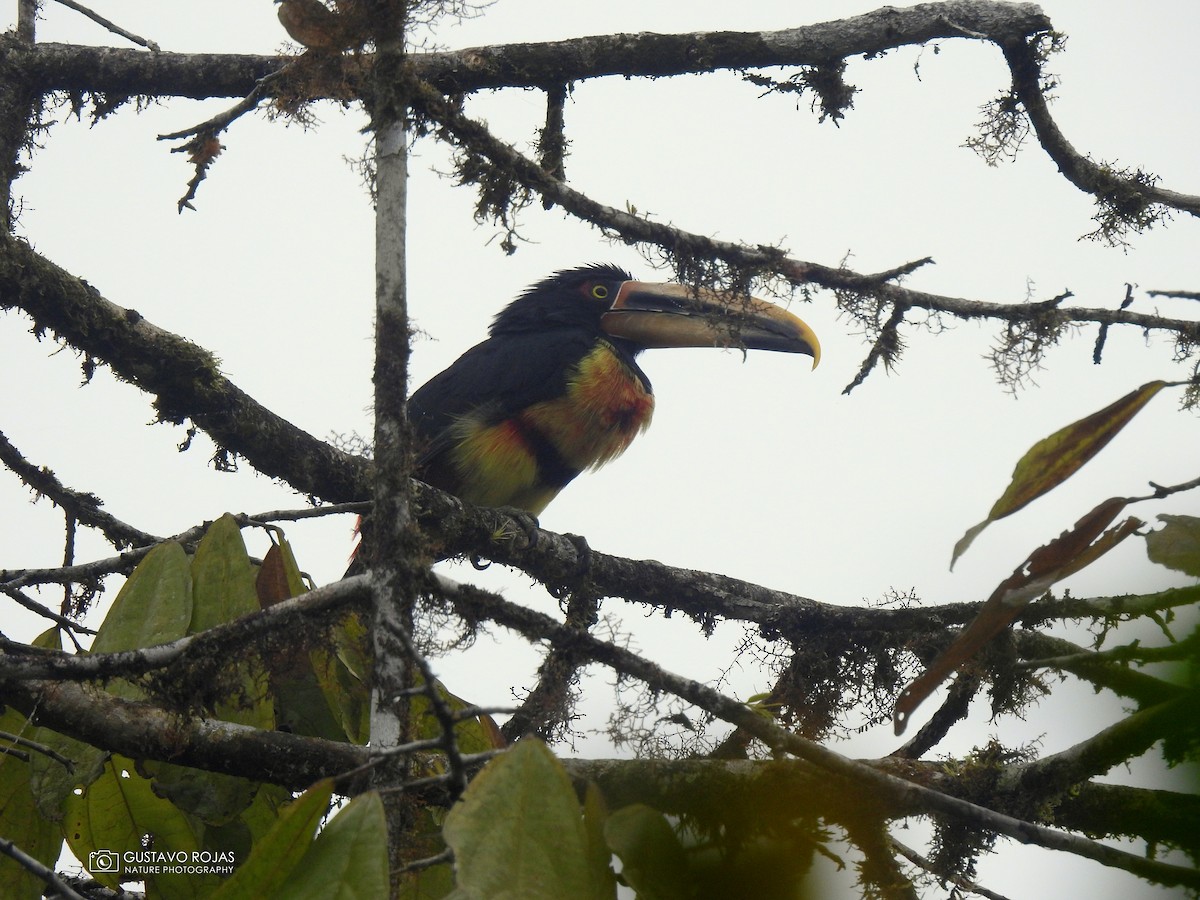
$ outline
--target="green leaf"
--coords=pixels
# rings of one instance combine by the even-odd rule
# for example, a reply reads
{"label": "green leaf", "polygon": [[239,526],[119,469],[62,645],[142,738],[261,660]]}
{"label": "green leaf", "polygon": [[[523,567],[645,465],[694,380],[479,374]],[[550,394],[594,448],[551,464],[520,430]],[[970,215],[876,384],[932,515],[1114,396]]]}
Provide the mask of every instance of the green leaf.
{"label": "green leaf", "polygon": [[[13,753],[8,753],[10,742],[0,738],[0,836],[12,841],[23,851],[53,869],[59,856],[63,840],[58,824],[38,813],[31,787],[31,764]],[[43,882],[7,855],[0,855],[0,897],[16,900],[37,900],[46,886]],[[0,731],[33,739],[33,731],[25,717],[14,710],[8,708],[0,716]],[[17,747],[15,749],[32,757],[43,755],[35,750]]]}
{"label": "green leaf", "polygon": [[330,709],[337,718],[345,738],[356,744],[365,745],[369,739],[370,719],[370,691],[368,686],[370,667],[369,636],[361,617],[356,613],[352,613],[333,627],[333,649],[317,648],[310,653],[311,664]]}
{"label": "green leaf", "polygon": [[382,801],[377,792],[368,792],[358,796],[340,811],[321,832],[287,882],[276,896],[282,900],[372,900],[389,896],[389,877],[387,824]]}
{"label": "green leaf", "polygon": [[[120,591],[92,643],[91,653],[102,653],[141,648],[178,639],[186,634],[192,618],[192,585],[190,561],[180,545],[172,541],[156,546],[132,572]],[[123,679],[109,684],[109,692],[127,698],[134,699],[142,697],[142,691]]]}
{"label": "green leaf", "polygon": [[279,891],[312,846],[313,837],[329,806],[332,790],[332,780],[326,779],[318,783],[282,809],[275,824],[255,844],[249,856],[230,879],[213,895],[212,900],[257,900],[261,898],[282,896]]}
{"label": "green leaf", "polygon": [[[190,566],[192,590],[192,612],[188,633],[197,633],[259,610],[254,571],[234,516],[225,514],[210,525],[198,546]],[[144,763],[144,771],[153,778],[155,790],[183,809],[214,825],[226,825],[251,803],[257,786],[248,779],[160,762]],[[267,679],[256,657],[250,656],[235,662],[237,671],[229,676],[228,692],[231,698],[216,703],[214,711],[219,719],[270,731],[275,727],[273,703],[268,695]]]}
{"label": "green leaf", "polygon": [[1147,535],[1146,540],[1148,557],[1154,562],[1194,577],[1200,577],[1200,518],[1183,515],[1160,514],[1156,517],[1164,523],[1164,527]]}
{"label": "green leaf", "polygon": [[[459,721],[454,728],[459,748],[463,753],[478,753],[497,749],[477,716]],[[414,727],[414,738],[419,739],[437,738],[442,732],[442,726],[435,714],[428,696],[422,693],[414,696],[410,702],[410,711]],[[453,711],[461,711],[472,705],[448,691],[440,681],[435,681],[435,690],[444,703]]]}
{"label": "green leaf", "polygon": [[[74,789],[88,785],[101,775],[108,754],[103,750],[40,726],[29,735],[31,739],[53,750],[73,763],[73,769],[69,769],[61,763],[42,753],[32,755],[29,763],[32,789],[38,812],[49,821],[60,822],[63,816],[63,805]],[[35,638],[31,646],[55,650],[62,650],[59,629],[55,626]]]}
{"label": "green leaf", "polygon": [[503,896],[527,900],[552,900],[614,896],[614,892],[602,893],[612,875],[596,870],[591,863],[583,817],[570,780],[560,764],[542,742],[526,738],[492,762],[473,780],[459,802],[447,816],[443,835],[455,854],[459,888],[451,897],[491,898]]}
{"label": "green leaf", "polygon": [[[332,628],[332,647],[320,646],[311,650],[299,645],[274,648],[268,658],[276,721],[292,733],[365,745],[369,737],[370,693],[364,677],[365,663],[357,669],[347,663],[348,658],[361,658],[366,652],[366,630],[357,614],[351,614]],[[289,543],[281,538],[266,554],[256,580],[259,603],[265,608],[304,593],[307,589]]]}
{"label": "green leaf", "polygon": [[105,765],[103,774],[84,791],[68,798],[63,826],[68,845],[76,857],[87,866],[92,852],[107,851],[121,857],[121,873],[92,870],[93,878],[115,890],[120,876],[145,879],[148,897],[189,898],[206,896],[217,884],[217,876],[192,874],[168,865],[142,872],[130,867],[137,865],[136,853],[145,850],[142,837],[150,836],[152,852],[172,854],[181,852],[189,855],[200,847],[187,817],[171,803],[155,795],[149,781],[138,774],[132,761],[114,754]]}
{"label": "green leaf", "polygon": [[617,882],[611,866],[612,853],[608,845],[605,833],[605,828],[608,818],[608,811],[598,786],[589,781],[585,790],[583,809],[584,829],[589,870],[596,875],[593,896],[596,900],[610,900],[616,896]]}
{"label": "green leaf", "polygon": [[986,519],[968,530],[955,546],[952,554],[951,567],[987,525],[1015,512],[1066,480],[1099,452],[1168,383],[1160,380],[1147,383],[1106,407],[1067,426],[1038,442],[1028,450],[1015,467],[1010,484],[993,506]]}
{"label": "green leaf", "polygon": [[642,804],[633,804],[617,811],[610,816],[604,828],[608,845],[621,860],[623,877],[637,892],[638,900],[685,900],[688,895],[689,874],[686,856],[672,827],[660,812]]}
{"label": "green leaf", "polygon": [[213,773],[189,767],[154,761],[146,761],[140,764],[144,775],[151,777],[156,793],[170,800],[174,805],[210,825],[224,825],[229,823],[250,805],[254,798],[258,785],[248,779],[221,773]]}
{"label": "green leaf", "polygon": [[227,513],[211,524],[199,544],[191,564],[194,602],[190,633],[197,633],[247,614],[257,612],[260,608],[255,586],[255,572],[248,555],[237,523],[233,516]]}

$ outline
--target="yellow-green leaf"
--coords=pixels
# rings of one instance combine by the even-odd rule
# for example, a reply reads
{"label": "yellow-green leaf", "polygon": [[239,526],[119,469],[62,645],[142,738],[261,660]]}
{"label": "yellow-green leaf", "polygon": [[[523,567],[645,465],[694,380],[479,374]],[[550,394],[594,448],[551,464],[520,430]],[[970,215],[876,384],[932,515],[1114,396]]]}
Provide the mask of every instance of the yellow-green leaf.
{"label": "yellow-green leaf", "polygon": [[683,849],[670,824],[660,812],[642,804],[632,804],[614,812],[605,826],[605,833],[609,846],[622,861],[622,875],[636,891],[639,900],[684,900],[688,895],[689,877],[687,860]]}
{"label": "yellow-green leaf", "polygon": [[387,846],[387,824],[382,801],[378,794],[373,791],[358,796],[339,812],[320,833],[297,868],[275,897],[281,900],[370,900],[389,896],[389,872]]}
{"label": "yellow-green leaf", "polygon": [[260,607],[255,589],[255,572],[250,560],[236,520],[228,512],[211,524],[199,544],[191,564],[191,574],[193,586],[193,609],[189,633],[197,633],[230,621],[240,616],[259,611]]}
{"label": "yellow-green leaf", "polygon": [[327,779],[316,784],[281,811],[275,824],[255,844],[249,856],[230,879],[213,895],[212,900],[257,900],[261,898],[282,896],[279,891],[312,846],[313,836],[328,808],[332,792],[332,781]]}
{"label": "yellow-green leaf", "polygon": [[[155,866],[155,860],[136,856],[145,850],[143,836],[152,836],[152,853],[183,854],[185,862],[200,846],[186,816],[172,804],[154,793],[148,780],[138,774],[132,761],[114,754],[105,765],[103,774],[84,791],[68,798],[63,826],[68,845],[77,858],[87,867],[95,860],[94,853],[115,854],[120,860],[119,872],[104,871],[107,867],[90,869],[92,875],[104,885],[116,889],[119,877],[145,878],[148,897],[189,898],[205,896],[215,887],[217,876],[188,873],[183,866]],[[144,864],[150,867],[143,872],[139,867]]]}
{"label": "yellow-green leaf", "polygon": [[527,737],[492,762],[473,780],[460,801],[447,816],[443,835],[455,854],[459,888],[452,896],[489,898],[502,895],[532,900],[597,897],[610,875],[594,870],[589,854],[589,842],[580,808],[570,781],[561,765],[543,743]]}
{"label": "yellow-green leaf", "polygon": [[586,787],[583,805],[584,828],[586,839],[586,850],[589,869],[594,875],[592,900],[610,900],[616,896],[617,882],[611,866],[611,852],[605,834],[605,827],[609,816],[607,808],[599,788],[590,781]]}
{"label": "yellow-green leaf", "polygon": [[1019,510],[1035,499],[1062,483],[1098,453],[1168,382],[1157,380],[1145,384],[1104,408],[1059,430],[1032,446],[1016,465],[1010,484],[993,506],[985,520],[968,530],[955,546],[952,554],[951,567],[987,525]]}
{"label": "yellow-green leaf", "polygon": [[[31,764],[14,753],[5,752],[12,746],[9,740],[0,738],[0,835],[11,841],[24,852],[51,868],[56,864],[63,843],[59,826],[37,812],[31,787]],[[38,900],[46,884],[7,855],[0,855],[0,897],[16,900]],[[0,731],[32,739],[34,730],[23,715],[10,708],[0,713]],[[41,755],[35,751],[15,747],[32,758]]]}
{"label": "yellow-green leaf", "polygon": [[[496,749],[488,732],[478,718],[472,717],[458,722],[455,727],[455,734],[460,750],[465,753],[478,753]],[[435,738],[442,733],[443,729],[433,710],[428,696],[422,693],[414,696],[410,703],[410,707],[414,728],[414,737],[421,739]],[[451,711],[457,712],[468,708],[471,704],[449,692],[441,682],[437,681],[434,686],[439,696]]]}
{"label": "yellow-green leaf", "polygon": [[[225,514],[210,525],[198,546],[190,565],[193,608],[187,633],[197,633],[259,610],[254,571],[234,516]],[[226,825],[252,802],[256,786],[247,779],[160,762],[145,763],[145,772],[152,777],[156,791],[182,809],[210,824]],[[256,656],[234,658],[230,664],[238,670],[227,679],[229,698],[216,703],[214,710],[219,719],[267,730],[274,729],[274,707],[268,695],[267,679]]]}
{"label": "yellow-green leaf", "polygon": [[1183,515],[1160,514],[1157,518],[1164,523],[1163,528],[1148,534],[1146,538],[1148,556],[1152,561],[1192,576],[1200,577],[1200,518]]}
{"label": "yellow-green leaf", "polygon": [[100,653],[141,648],[174,640],[184,636],[192,619],[192,585],[190,561],[180,544],[167,542],[156,547],[138,564],[121,589],[92,643],[91,652]]}

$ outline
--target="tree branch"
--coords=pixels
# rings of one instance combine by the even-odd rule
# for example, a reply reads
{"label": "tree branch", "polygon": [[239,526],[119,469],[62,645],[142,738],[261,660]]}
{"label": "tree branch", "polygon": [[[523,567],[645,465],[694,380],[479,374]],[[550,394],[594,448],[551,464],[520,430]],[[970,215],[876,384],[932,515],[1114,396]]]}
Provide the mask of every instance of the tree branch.
{"label": "tree branch", "polygon": [[[1051,28],[1050,20],[1036,4],[954,0],[901,9],[890,7],[852,18],[777,31],[599,35],[546,43],[516,43],[410,56],[418,75],[449,95],[507,87],[537,87],[601,77],[670,76],[718,70],[786,66],[822,66],[852,56],[874,56],[902,46],[923,44],[931,40],[963,38],[1000,41],[1028,36]],[[186,97],[242,97],[251,91],[258,80],[285,62],[274,56],[160,53],[152,55],[132,50],[80,47],[47,43],[8,51],[41,90]],[[342,82],[361,83],[371,58],[344,57]]]}
{"label": "tree branch", "polygon": [[55,0],[60,4],[78,12],[115,34],[156,53],[161,49],[156,42],[141,37],[130,32],[86,7],[72,0]]}
{"label": "tree branch", "polygon": [[124,700],[82,685],[44,680],[4,680],[5,703],[30,717],[36,724],[134,759],[156,759],[206,770],[266,781],[301,791],[323,777],[337,777],[369,762],[365,748],[343,743],[279,732],[270,732],[220,720],[181,715],[147,703]]}
{"label": "tree branch", "polygon": [[1200,693],[1192,691],[1170,701],[1136,712],[1065,750],[1030,762],[1013,764],[1001,776],[1002,787],[1010,793],[1047,800],[1056,797],[1075,786],[1139,756],[1165,736],[1183,734],[1186,740],[1196,741],[1199,736],[1196,723],[1200,722]]}
{"label": "tree branch", "polygon": [[0,852],[10,857],[20,865],[43,881],[60,896],[69,900],[85,900],[82,896],[64,882],[53,870],[26,853],[11,840],[0,835]]}
{"label": "tree branch", "polygon": [[[865,298],[902,312],[915,308],[965,319],[994,318],[1009,323],[1031,323],[1060,330],[1071,324],[1131,324],[1145,331],[1166,330],[1188,346],[1200,345],[1200,321],[1177,319],[1135,312],[1127,309],[1060,308],[1061,297],[1047,303],[1000,303],[965,299],[912,290],[888,282],[894,273],[864,274],[789,257],[779,249],[717,240],[603,205],[557,179],[532,160],[491,134],[485,126],[465,115],[434,88],[414,77],[408,85],[414,108],[440,127],[440,138],[480,158],[577,217],[628,242],[655,245],[668,253],[680,275],[699,270],[697,259],[717,259],[729,264],[743,277],[780,275],[795,287],[812,285],[836,291],[842,310],[858,316]],[[471,173],[476,177],[488,177],[486,171]]]}
{"label": "tree branch", "polygon": [[1116,171],[1110,166],[1098,164],[1076,151],[1050,115],[1044,87],[1037,39],[1013,38],[999,41],[1013,76],[1013,92],[1027,112],[1040,144],[1066,178],[1082,191],[1094,195],[1101,206],[1101,237],[1118,239],[1122,231],[1113,222],[1111,235],[1104,219],[1115,215],[1137,231],[1162,217],[1147,211],[1150,204],[1159,204],[1200,217],[1200,196],[1188,195],[1155,187],[1153,178],[1140,171],[1134,175]]}
{"label": "tree branch", "polygon": [[34,251],[24,242],[10,236],[0,240],[0,309],[20,309],[32,318],[37,335],[49,330],[81,352],[108,364],[117,376],[155,396],[154,406],[160,421],[176,423],[191,419],[211,436],[223,452],[242,456],[264,475],[284,479],[298,491],[332,500],[356,500],[368,496],[366,460],[340,451],[315,438],[259,404],[220,373],[217,361],[210,353],[187,340],[150,323],[135,310],[120,307],[103,298],[97,290]]}
{"label": "tree branch", "polygon": [[1017,664],[1024,668],[1046,667],[1068,672],[1083,680],[1144,705],[1153,705],[1178,697],[1184,688],[1110,661],[1106,661],[1095,653],[1066,640],[1027,628],[1013,632],[1017,650],[1023,661]]}
{"label": "tree branch", "polygon": [[877,791],[877,802],[919,809],[925,813],[942,813],[962,822],[1020,841],[1070,853],[1128,871],[1155,883],[1200,887],[1200,871],[1161,863],[1111,848],[1080,837],[1012,817],[902,779],[850,759],[786,731],[743,704],[697,682],[669,673],[637,654],[587,635],[567,634],[567,629],[544,615],[465,585],[448,585],[443,581],[446,598],[467,622],[492,620],[523,635],[528,640],[572,640],[596,661],[616,671],[673,694],[754,735],[773,750],[789,753],[812,763],[840,779]]}
{"label": "tree branch", "polygon": [[80,523],[100,530],[116,549],[155,542],[157,538],[118,519],[100,508],[104,503],[94,494],[76,491],[64,486],[50,469],[36,466],[26,460],[4,433],[0,431],[0,462],[16,474],[18,478],[39,496],[43,496],[66,511]]}
{"label": "tree branch", "polygon": [[1052,813],[1057,825],[1098,837],[1122,837],[1146,841],[1150,847],[1162,843],[1181,848],[1194,859],[1200,858],[1200,830],[1195,827],[1200,818],[1200,799],[1197,795],[1103,783],[1088,782],[1062,796]]}

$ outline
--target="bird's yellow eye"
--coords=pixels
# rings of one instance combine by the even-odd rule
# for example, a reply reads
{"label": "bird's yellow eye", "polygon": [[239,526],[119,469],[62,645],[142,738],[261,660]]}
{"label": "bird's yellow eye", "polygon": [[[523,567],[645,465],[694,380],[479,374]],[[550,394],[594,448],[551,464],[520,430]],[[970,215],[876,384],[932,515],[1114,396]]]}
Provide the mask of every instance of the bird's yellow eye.
{"label": "bird's yellow eye", "polygon": [[609,296],[609,290],[607,286],[598,283],[591,288],[591,294],[595,299],[604,300]]}

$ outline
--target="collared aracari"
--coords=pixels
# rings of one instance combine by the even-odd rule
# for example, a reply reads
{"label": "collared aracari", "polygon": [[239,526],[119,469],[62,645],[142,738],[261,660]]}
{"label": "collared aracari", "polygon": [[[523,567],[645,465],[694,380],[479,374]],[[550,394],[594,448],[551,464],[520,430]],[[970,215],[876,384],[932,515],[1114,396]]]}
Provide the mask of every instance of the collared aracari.
{"label": "collared aracari", "polygon": [[416,477],[476,505],[515,507],[536,516],[576,476],[616,458],[649,423],[655,405],[650,383],[635,359],[643,349],[678,347],[731,347],[807,354],[818,363],[821,349],[813,331],[795,315],[762,300],[671,284],[642,283],[615,266],[597,265],[562,271],[528,289],[495,317],[486,340],[469,350],[412,395],[407,406],[416,441]]}

